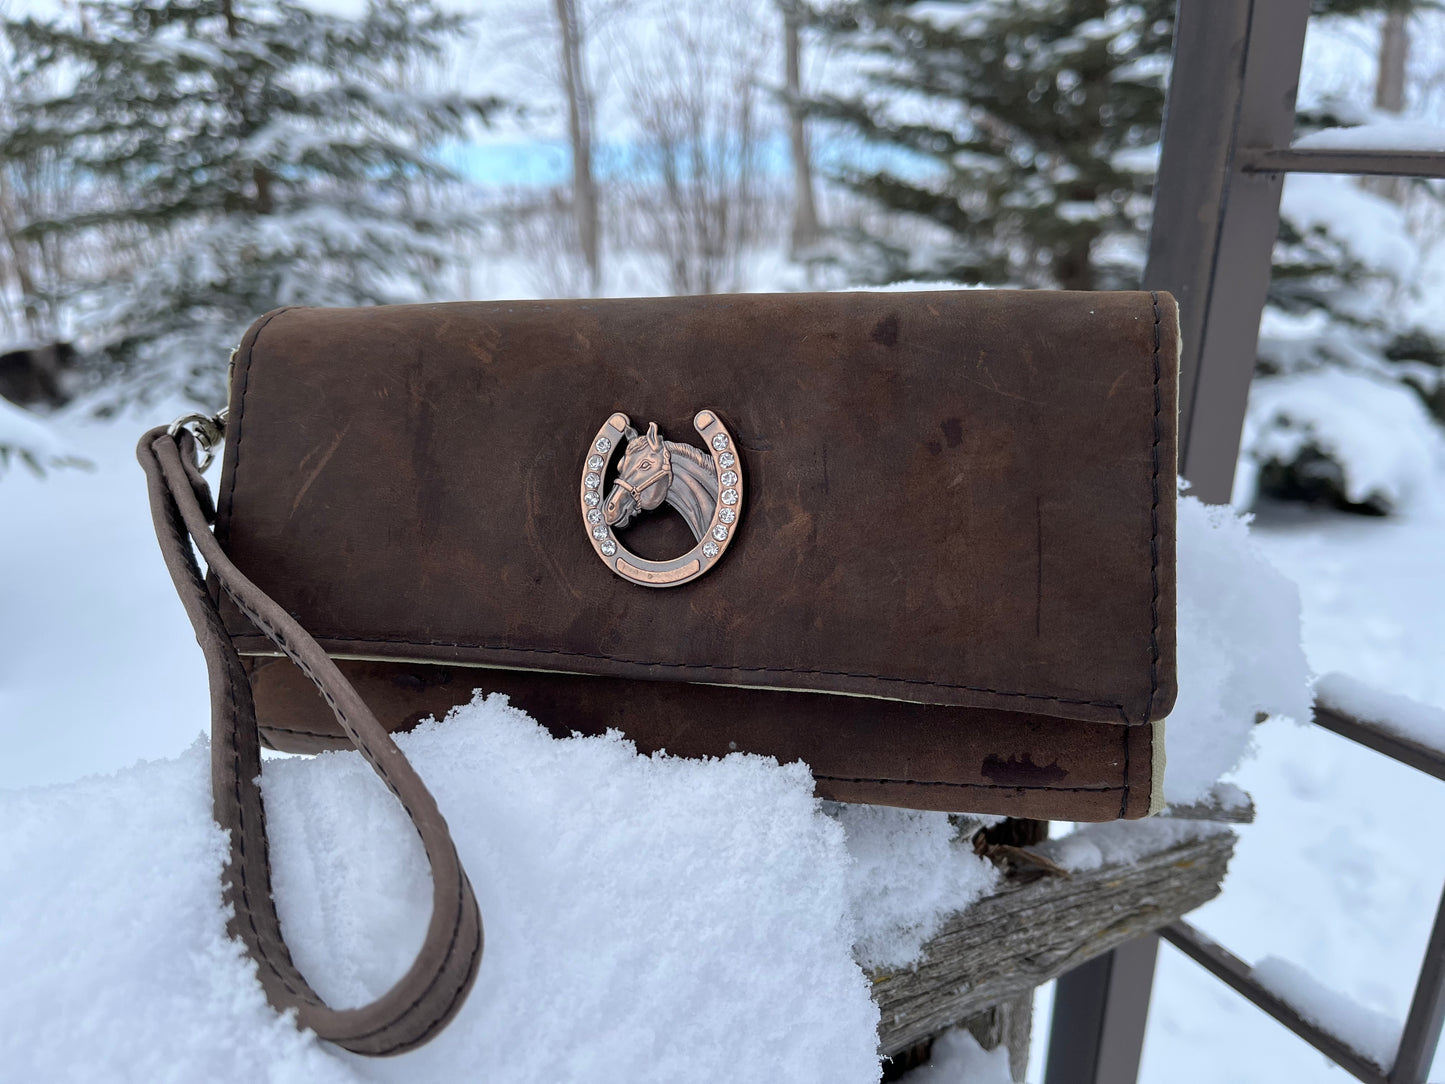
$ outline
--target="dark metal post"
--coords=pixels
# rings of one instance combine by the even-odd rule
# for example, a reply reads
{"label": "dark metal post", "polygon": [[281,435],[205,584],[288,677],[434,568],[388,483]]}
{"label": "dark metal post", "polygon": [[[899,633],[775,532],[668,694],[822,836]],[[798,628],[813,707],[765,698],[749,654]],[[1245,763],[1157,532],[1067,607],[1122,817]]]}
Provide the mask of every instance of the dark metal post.
{"label": "dark metal post", "polygon": [[[1180,469],[1204,501],[1228,502],[1256,353],[1258,326],[1267,291],[1282,181],[1278,174],[1244,173],[1236,157],[1241,147],[1287,147],[1293,132],[1295,101],[1310,0],[1179,0],[1172,66],[1144,287],[1172,291],[1181,308]],[[1152,935],[1119,948],[1059,979],[1045,1084],[1127,1084],[1137,1079],[1158,943]]]}
{"label": "dark metal post", "polygon": [[1137,1080],[1159,940],[1158,935],[1150,934],[1133,940],[1073,970],[1057,981],[1044,1084],[1127,1084]]}
{"label": "dark metal post", "polygon": [[1239,154],[1243,149],[1287,147],[1293,134],[1296,95],[1310,0],[1180,0],[1171,83],[1144,287],[1172,291],[1181,305],[1183,326],[1180,401],[1180,469],[1202,499],[1219,504],[1229,500],[1257,346],[1258,326],[1266,296],[1283,179],[1279,173],[1244,172]]}
{"label": "dark metal post", "polygon": [[1384,1069],[1322,1026],[1306,1019],[1296,1008],[1260,983],[1249,965],[1185,921],[1181,920],[1163,928],[1162,936],[1187,956],[1205,968],[1251,1002],[1365,1084],[1389,1084]]}
{"label": "dark metal post", "polygon": [[1395,1062],[1388,1077],[1390,1084],[1423,1084],[1430,1070],[1445,1022],[1445,890],[1442,895],[1401,1039]]}
{"label": "dark metal post", "polygon": [[1181,324],[1180,459],[1185,461],[1206,321],[1219,255],[1219,246],[1244,89],[1244,75],[1253,0],[1180,0],[1177,11],[1170,81],[1143,287],[1170,291],[1179,303]]}

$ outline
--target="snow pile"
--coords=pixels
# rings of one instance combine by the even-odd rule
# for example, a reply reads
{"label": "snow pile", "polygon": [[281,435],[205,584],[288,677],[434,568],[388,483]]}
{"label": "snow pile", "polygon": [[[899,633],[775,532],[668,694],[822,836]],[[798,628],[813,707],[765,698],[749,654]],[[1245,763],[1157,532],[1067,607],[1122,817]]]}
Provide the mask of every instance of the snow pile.
{"label": "snow pile", "polygon": [[1301,137],[1293,145],[1293,149],[1356,149],[1445,152],[1445,127],[1415,118],[1404,118],[1381,111],[1366,123],[1350,126],[1334,127],[1318,130]]}
{"label": "snow pile", "polygon": [[929,1063],[911,1071],[901,1078],[900,1084],[1011,1084],[1008,1050],[1003,1045],[991,1051],[984,1051],[975,1038],[967,1031],[960,1027],[941,1034],[933,1043]]}
{"label": "snow pile", "polygon": [[[1343,244],[1350,257],[1359,261],[1370,271],[1386,275],[1398,282],[1408,281],[1417,268],[1420,255],[1419,241],[1412,236],[1402,207],[1390,200],[1361,188],[1346,177],[1310,174],[1290,174],[1282,192],[1280,215],[1301,233],[1324,232]],[[1311,137],[1305,137],[1299,145],[1309,144]]]}
{"label": "snow pile", "polygon": [[78,464],[82,462],[69,453],[51,429],[35,415],[0,396],[0,471],[4,470],[14,459],[41,473],[47,468]]}
{"label": "snow pile", "polygon": [[[0,1061],[16,1079],[107,1078],[121,1065],[127,1079],[273,1080],[704,1080],[875,1081],[877,1010],[852,953],[847,854],[839,824],[820,813],[807,769],[742,754],[711,762],[639,756],[617,736],[559,741],[494,696],[398,739],[439,799],[478,895],[488,938],[477,984],[456,1020],[434,1043],[399,1058],[353,1059],[296,1031],[267,1008],[249,963],[225,937],[218,886],[223,840],[210,821],[206,750],[65,786],[0,794],[0,956],[7,981],[0,983]],[[354,753],[267,762],[265,786],[281,915],[298,962],[322,994],[349,1005],[379,993],[408,963],[428,913],[428,885],[419,845],[400,809]]]}
{"label": "snow pile", "polygon": [[1292,1007],[1305,1019],[1335,1035],[1351,1048],[1382,1067],[1390,1067],[1394,1062],[1402,1029],[1401,1023],[1383,1014],[1360,1005],[1317,981],[1304,969],[1279,957],[1267,956],[1252,967],[1253,977]]}
{"label": "snow pile", "polygon": [[348,1081],[356,1078],[334,1057],[270,1008],[240,945],[226,939],[219,894],[225,839],[211,821],[207,749],[200,742],[177,759],[138,765],[114,776],[30,791],[0,792],[0,967],[0,1011],[7,1023],[0,1031],[0,1074],[14,1080],[201,1080]]}
{"label": "snow pile", "polygon": [[[1274,250],[1275,273],[1260,328],[1257,378],[1253,381],[1243,432],[1233,502],[1244,508],[1260,493],[1279,498],[1344,505],[1384,514],[1417,509],[1438,464],[1445,462],[1445,440],[1426,406],[1440,386],[1437,272],[1418,226],[1401,205],[1344,177],[1298,174],[1286,179],[1281,204],[1281,233]],[[1373,125],[1311,133],[1299,145],[1336,146],[1354,133],[1369,139]],[[1386,133],[1411,128],[1396,118],[1379,128]]]}
{"label": "snow pile", "polygon": [[1082,825],[1067,835],[1040,844],[1034,848],[1070,872],[1083,872],[1109,865],[1129,865],[1142,858],[1196,839],[1229,831],[1229,825],[1203,821],[1157,817],[1141,822],[1122,821]]}
{"label": "snow pile", "polygon": [[1311,718],[1310,673],[1300,642],[1300,605],[1298,589],[1267,561],[1249,535],[1248,520],[1225,506],[1209,506],[1183,493],[1178,503],[1177,616],[1179,696],[1166,724],[1165,800],[1176,804],[1200,800],[1219,777],[1237,765],[1248,748],[1258,714],[1283,715],[1303,722]]}
{"label": "snow pile", "polygon": [[849,874],[850,904],[857,923],[856,952],[860,963],[871,970],[904,968],[921,960],[923,945],[940,929],[946,916],[969,905],[994,886],[998,876],[994,866],[974,854],[968,833],[960,833],[947,814],[876,806],[829,804],[847,834],[847,847],[854,861]]}
{"label": "snow pile", "polygon": [[1436,750],[1445,751],[1445,710],[1399,695],[1383,691],[1342,673],[1331,673],[1321,677],[1316,687],[1321,701],[1359,719],[1375,722],[1401,736]]}
{"label": "snow pile", "polygon": [[1419,397],[1400,381],[1336,367],[1322,367],[1255,379],[1251,388],[1235,490],[1235,503],[1246,504],[1257,488],[1258,474],[1272,464],[1296,464],[1299,471],[1323,471],[1351,504],[1374,506],[1385,512],[1414,507],[1428,496],[1445,454],[1445,442]]}

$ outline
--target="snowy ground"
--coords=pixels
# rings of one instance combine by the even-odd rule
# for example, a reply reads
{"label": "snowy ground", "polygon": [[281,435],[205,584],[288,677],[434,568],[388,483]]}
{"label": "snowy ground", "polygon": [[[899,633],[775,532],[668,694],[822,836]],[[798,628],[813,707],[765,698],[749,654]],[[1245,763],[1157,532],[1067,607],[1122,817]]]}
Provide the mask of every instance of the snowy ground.
{"label": "snowy ground", "polygon": [[[12,905],[0,934],[0,974],[25,961],[26,933],[93,921],[101,897],[143,929],[153,901],[142,892],[115,896],[102,859],[117,824],[158,838],[153,868],[175,878],[170,913],[183,933],[158,946],[93,931],[108,974],[85,1019],[115,1024],[135,1055],[124,1074],[140,1080],[162,1064],[212,1077],[217,1043],[229,1052],[231,1075],[264,1065],[277,1078],[356,1079],[401,1063],[358,1063],[284,1036],[260,1003],[221,994],[242,965],[221,938],[212,899],[217,851],[205,818],[203,755],[190,747],[205,725],[204,671],[154,547],[130,444],[143,425],[175,412],[158,407],[145,418],[101,426],[62,425],[66,451],[95,461],[94,472],[59,471],[43,482],[13,468],[0,483],[0,668],[0,788],[58,784],[146,759],[169,758],[111,779],[5,795],[0,860],[57,837],[58,809],[74,812],[66,844],[94,876],[55,889],[53,909]],[[1250,961],[1273,955],[1296,963],[1366,1007],[1402,1019],[1445,865],[1433,828],[1445,815],[1445,787],[1319,730],[1273,722],[1257,729],[1258,756],[1236,775],[1259,805],[1259,823],[1246,829],[1224,896],[1197,914],[1200,925]],[[843,1035],[870,1028],[865,992],[836,967],[845,912],[891,907],[904,926],[906,899],[878,900],[880,882],[828,880],[848,862],[838,825],[808,813],[805,780],[739,760],[730,780],[810,848],[795,864],[743,860],[769,846],[769,817],[710,819],[708,802],[678,806],[699,783],[684,766],[655,766],[601,743],[544,743],[517,723],[494,721],[471,755],[541,765],[564,778],[614,780],[611,801],[651,804],[691,830],[669,844],[695,848],[704,874],[736,883],[726,953],[767,980],[751,990],[756,1003],[786,1008],[800,983],[843,1009],[787,1037],[811,1061],[813,1072],[788,1079],[864,1079],[867,1049],[854,1044],[809,1045],[807,1032]],[[1341,670],[1429,703],[1445,705],[1444,514],[1397,522],[1275,510],[1257,531],[1269,555],[1303,585],[1306,644],[1316,671]],[[1163,951],[1142,1076],[1149,1081],[1346,1080],[1346,1076],[1168,947]],[[529,966],[552,976],[528,991],[530,1012],[567,997],[574,1016],[552,1026],[550,1044],[506,1044],[505,1029],[459,1029],[453,1056],[478,1058],[515,1079],[569,1076],[560,1052],[576,1051],[604,1008],[657,983],[671,995],[690,989],[664,956],[613,971],[629,977],[620,991],[600,968],[576,970],[581,948],[528,955],[538,930],[489,930],[493,966],[472,1011],[495,1013]],[[637,1015],[620,1020],[609,1043],[586,1047],[639,1079],[731,1079],[761,1047],[709,1032],[704,1015],[669,995],[656,1003],[674,1030],[691,1020],[682,1062]],[[986,884],[928,823],[877,825],[861,812],[843,820],[855,872],[880,863],[879,841],[920,878],[900,893],[920,901],[966,897]],[[579,812],[569,835],[536,831],[552,817],[544,802],[508,829],[507,862],[527,858],[526,877],[572,868],[595,899],[655,899],[664,875],[645,863],[623,884],[584,864],[586,817],[606,821],[605,801]],[[49,986],[15,1002],[6,1064],[19,1055],[75,1056],[74,1033],[45,1009],[74,994],[72,960],[47,971]],[[301,762],[279,766],[269,786],[280,834],[323,775],[342,804],[364,805],[367,779],[336,767],[300,785]],[[784,959],[774,938],[746,936],[749,900],[784,900],[802,877],[819,883],[808,910],[793,913]],[[392,876],[362,849],[340,860],[313,850],[289,875],[332,883]],[[644,920],[663,937],[682,938],[722,904],[700,888]],[[999,1065],[959,1042],[928,1079],[937,1084],[989,1080]],[[324,951],[355,960],[347,945],[402,938],[412,904],[404,901],[375,928],[345,929]],[[473,801],[446,755],[432,765],[442,803]],[[603,853],[647,855],[656,842],[638,836],[601,839]],[[199,1037],[145,1058],[140,1038],[184,1033]],[[372,976],[334,972],[340,992],[385,982],[385,959]],[[508,913],[500,892],[477,877],[485,911]],[[531,881],[533,891],[560,901],[569,884]],[[164,949],[172,969],[136,977]],[[322,921],[318,912],[286,916],[299,930]],[[225,1005],[225,1028],[196,1010]],[[617,930],[597,929],[598,944],[619,941]],[[896,937],[897,929],[854,932],[854,936]],[[482,868],[497,859],[481,853],[466,860]]]}
{"label": "snowy ground", "polygon": [[[1445,852],[1439,847],[1439,827],[1445,823],[1445,785],[1318,728],[1269,722],[1257,734],[1258,755],[1234,776],[1255,798],[1259,819],[1239,832],[1242,838],[1223,895],[1194,914],[1196,924],[1250,962],[1272,955],[1294,962],[1364,1007],[1403,1021],[1445,874]],[[1341,671],[1423,702],[1445,708],[1445,516],[1432,509],[1404,521],[1369,519],[1292,508],[1263,510],[1255,531],[1267,554],[1301,586],[1306,651],[1316,672]],[[1351,1078],[1166,944],[1161,953],[1141,1076],[1147,1084],[1343,1081]],[[1445,1057],[1437,1057],[1431,1080],[1445,1078]],[[1445,494],[1445,476],[1434,487]]]}

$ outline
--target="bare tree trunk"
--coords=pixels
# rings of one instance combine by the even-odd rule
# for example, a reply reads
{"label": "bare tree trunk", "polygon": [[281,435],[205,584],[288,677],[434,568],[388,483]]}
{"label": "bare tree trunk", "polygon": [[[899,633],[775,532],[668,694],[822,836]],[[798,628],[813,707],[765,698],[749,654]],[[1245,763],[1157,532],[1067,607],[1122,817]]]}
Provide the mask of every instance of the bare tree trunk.
{"label": "bare tree trunk", "polygon": [[[1375,97],[1375,107],[1394,114],[1404,110],[1406,74],[1409,46],[1408,12],[1399,8],[1393,8],[1387,12],[1381,29]],[[1396,177],[1368,178],[1367,188],[1397,202],[1403,201],[1407,189],[1406,179]]]}
{"label": "bare tree trunk", "polygon": [[759,233],[757,185],[758,124],[755,94],[761,78],[762,49],[748,10],[737,0],[713,0],[707,5],[677,5],[665,11],[658,28],[666,44],[621,66],[626,97],[641,136],[627,187],[628,209],[640,246],[661,261],[674,295],[737,291],[744,284],[745,255]]}
{"label": "bare tree trunk", "polygon": [[[24,333],[38,342],[44,339],[48,331],[36,301],[37,290],[31,268],[36,262],[32,244],[19,236],[18,207],[8,180],[0,166],[0,235],[4,240],[9,253],[7,264],[22,299]],[[21,321],[17,319],[13,330],[19,333]],[[5,276],[0,273],[0,286],[4,285]],[[0,272],[5,269],[0,263]]]}
{"label": "bare tree trunk", "polygon": [[[19,195],[11,185],[12,169],[17,177],[27,174],[34,192],[37,167],[36,163],[0,162],[0,237],[8,256],[0,252],[0,317],[17,337],[24,336],[41,343],[49,334],[48,322],[38,306],[36,273],[45,274],[44,253],[39,243],[22,237],[20,232],[23,222],[29,217]],[[8,65],[0,61],[0,90],[5,95],[3,101],[13,101],[18,92]],[[10,313],[3,293],[11,282],[20,295],[22,312]],[[0,123],[9,123],[8,108],[0,116]]]}
{"label": "bare tree trunk", "polygon": [[1405,78],[1409,48],[1408,17],[1404,10],[1394,9],[1387,13],[1381,32],[1375,100],[1376,107],[1391,112],[1398,113],[1404,110]]}
{"label": "bare tree trunk", "polygon": [[816,241],[820,233],[814,194],[812,168],[806,135],[805,114],[801,94],[801,42],[798,0],[781,0],[784,24],[785,54],[785,87],[789,117],[789,135],[794,177],[794,210],[790,244],[790,256],[796,259],[801,251]]}
{"label": "bare tree trunk", "polygon": [[592,99],[585,72],[581,26],[575,0],[555,0],[555,10],[558,23],[561,67],[568,108],[569,135],[573,168],[572,204],[579,248],[588,270],[590,292],[595,296],[600,290],[601,267],[599,246],[598,197],[592,170]]}

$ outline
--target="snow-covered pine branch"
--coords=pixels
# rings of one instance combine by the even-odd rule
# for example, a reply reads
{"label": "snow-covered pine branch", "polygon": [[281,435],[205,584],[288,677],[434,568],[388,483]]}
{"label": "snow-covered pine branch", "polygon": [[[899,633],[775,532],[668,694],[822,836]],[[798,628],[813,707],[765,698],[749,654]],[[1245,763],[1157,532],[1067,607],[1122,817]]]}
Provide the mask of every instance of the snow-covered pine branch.
{"label": "snow-covered pine branch", "polygon": [[456,258],[458,239],[479,226],[475,204],[439,153],[500,107],[496,98],[422,91],[408,75],[408,65],[437,58],[466,27],[466,20],[425,1],[372,0],[357,17],[323,13],[283,0],[88,0],[73,18],[9,20],[3,24],[15,57],[17,91],[10,121],[0,133],[0,162],[51,154],[84,200],[23,224],[21,232],[41,243],[84,236],[107,257],[70,270],[66,288],[51,290],[70,314],[113,399],[179,392],[208,406],[223,401],[226,352],[252,318],[283,304],[380,304],[418,298]]}
{"label": "snow-covered pine branch", "polygon": [[52,468],[87,465],[87,461],[68,452],[61,441],[39,417],[0,396],[0,476],[17,461],[40,475]]}

